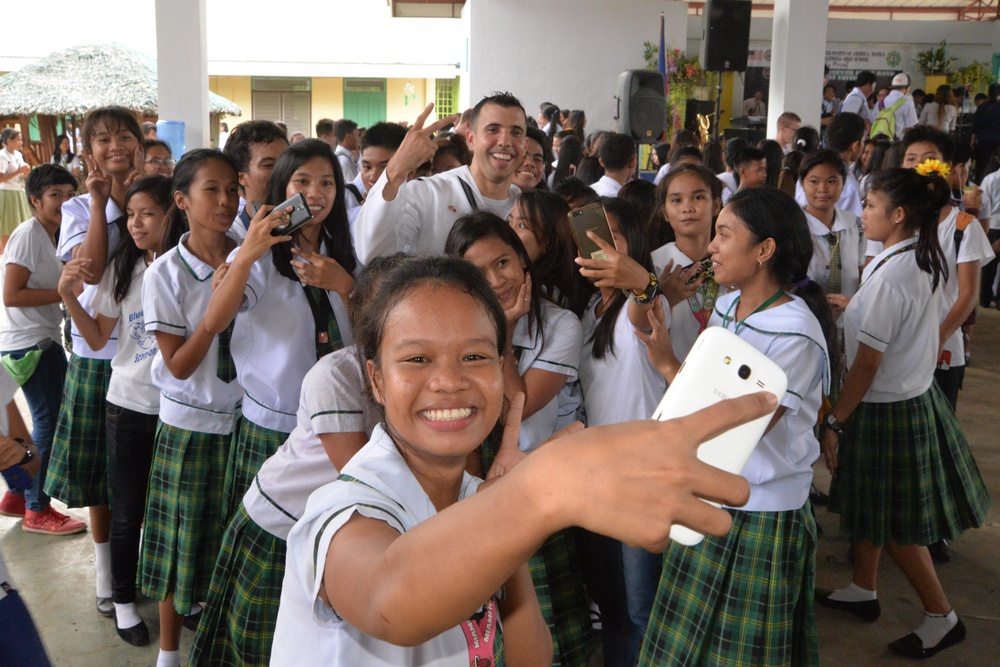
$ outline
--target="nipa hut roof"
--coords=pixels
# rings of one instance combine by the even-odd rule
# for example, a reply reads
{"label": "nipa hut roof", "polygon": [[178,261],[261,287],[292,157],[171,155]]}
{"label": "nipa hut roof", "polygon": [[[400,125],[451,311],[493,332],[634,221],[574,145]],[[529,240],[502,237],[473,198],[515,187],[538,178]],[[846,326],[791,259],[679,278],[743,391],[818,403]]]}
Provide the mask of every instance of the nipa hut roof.
{"label": "nipa hut roof", "polygon": [[[83,115],[89,110],[103,106],[120,105],[146,115],[158,115],[157,69],[155,62],[145,55],[117,44],[103,44],[73,47],[53,54],[0,77],[0,116],[28,114],[57,115]],[[239,116],[243,113],[238,104],[209,91],[209,111],[213,113]]]}

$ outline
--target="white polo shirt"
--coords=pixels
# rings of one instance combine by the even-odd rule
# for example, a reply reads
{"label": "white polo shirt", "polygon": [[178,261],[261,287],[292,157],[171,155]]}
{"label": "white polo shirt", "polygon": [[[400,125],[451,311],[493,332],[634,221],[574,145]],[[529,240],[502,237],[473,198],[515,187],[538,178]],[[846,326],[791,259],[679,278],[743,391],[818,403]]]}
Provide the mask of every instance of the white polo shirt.
{"label": "white polo shirt", "polygon": [[[0,148],[0,174],[5,174],[12,173],[26,164],[20,151],[11,151],[6,148]],[[24,191],[26,178],[23,174],[0,183],[0,189],[12,191]]]}
{"label": "white polo shirt", "polygon": [[[836,204],[836,208],[845,210],[859,217],[863,210],[860,185],[850,169],[848,169],[841,196]],[[800,206],[804,208],[808,203],[800,180],[797,179],[795,199]]]}
{"label": "white polo shirt", "polygon": [[[686,299],[671,308],[667,320],[674,354],[678,360],[683,361],[693,346],[702,329],[689,301]],[[660,276],[672,260],[674,269],[679,266],[684,267],[691,265],[694,261],[677,248],[676,243],[671,242],[655,250],[651,256],[656,274]],[[704,294],[698,291],[693,297],[697,303],[700,312],[704,310]],[[728,292],[727,286],[720,284],[717,299]],[[713,313],[702,313],[707,323]]]}
{"label": "white polo shirt", "polygon": [[352,346],[334,352],[320,359],[303,380],[296,426],[287,439],[263,464],[243,499],[243,504],[252,519],[271,534],[285,540],[296,521],[302,516],[311,493],[336,479],[340,474],[327,455],[318,435],[324,433],[364,433],[369,437],[380,419],[380,413],[374,404],[364,397],[365,381],[357,349]]}
{"label": "white polo shirt", "polygon": [[[231,348],[239,382],[244,391],[242,415],[256,425],[288,434],[295,426],[299,394],[304,376],[317,361],[315,323],[304,288],[300,282],[283,277],[275,268],[270,251],[252,265],[244,292],[244,301],[235,320]],[[344,346],[351,345],[352,335],[347,310],[337,293],[326,291],[335,315]],[[241,249],[236,247],[227,260],[232,262]]]}
{"label": "white polo shirt", "polygon": [[116,302],[114,295],[114,269],[109,265],[97,287],[92,304],[96,312],[106,317],[118,319],[120,329],[125,332],[119,343],[117,352],[111,363],[112,372],[107,396],[107,400],[115,405],[145,414],[154,415],[159,413],[160,391],[152,382],[152,362],[159,352],[154,332],[145,329],[142,289],[144,275],[147,267],[144,260],[140,258],[135,265],[129,290],[121,302]]}
{"label": "white polo shirt", "polygon": [[358,169],[356,161],[352,152],[342,146],[338,145],[334,151],[342,170],[345,182],[352,182],[358,175]]}
{"label": "white polo shirt", "polygon": [[[962,240],[956,253],[955,235],[959,210],[953,207],[947,218],[938,224],[938,238],[947,263],[948,275],[947,280],[941,282],[935,292],[938,303],[941,324],[959,298],[958,265],[973,262],[980,268],[990,262],[995,256],[987,237],[978,220],[973,220],[965,227]],[[943,344],[943,349],[951,354],[950,367],[965,366],[965,352],[963,334],[960,326]]]}
{"label": "white polo shirt", "polygon": [[[397,667],[405,665],[427,667],[468,667],[470,661],[468,644],[461,627],[457,626],[416,647],[400,647],[364,634],[344,620],[318,597],[323,580],[330,543],[338,530],[355,514],[383,521],[402,534],[434,516],[437,510],[380,424],[368,444],[344,467],[343,474],[359,481],[335,481],[319,489],[310,497],[303,516],[289,534],[285,573],[271,656],[271,667],[297,667],[305,662],[318,665],[363,665],[367,667]],[[463,499],[474,494],[481,480],[465,473],[459,497]]]}
{"label": "white polo shirt", "polygon": [[854,363],[860,342],[884,354],[871,386],[863,400],[874,403],[896,402],[916,397],[927,391],[933,380],[939,345],[939,305],[931,290],[932,277],[917,266],[914,248],[918,240],[914,237],[885,249],[870,262],[863,273],[861,286],[850,302],[844,316],[845,349],[848,368]]}
{"label": "white polo shirt", "polygon": [[840,108],[840,113],[854,113],[869,121],[874,119],[872,112],[868,107],[867,98],[862,91],[856,87],[847,95]]}
{"label": "white polo shirt", "polygon": [[[212,292],[211,284],[215,269],[192,254],[185,244],[191,232],[186,232],[176,247],[162,255],[147,268],[142,288],[142,299],[146,330],[150,332],[158,331],[187,338],[204,319]],[[216,335],[201,362],[188,379],[180,380],[173,376],[158,353],[153,359],[152,382],[161,390],[160,420],[172,426],[191,431],[224,435],[232,432],[237,408],[244,394],[237,380],[223,382],[218,376],[219,340]],[[230,232],[230,238],[237,240]]]}
{"label": "white polo shirt", "polygon": [[[2,257],[4,280],[7,267],[12,264],[23,267],[31,273],[25,286],[29,289],[57,289],[63,265],[55,255],[56,248],[43,225],[34,216],[17,225],[11,235]],[[29,347],[45,340],[61,341],[60,329],[63,321],[59,302],[43,306],[31,307],[4,307],[5,318],[0,329],[0,351],[12,351]]]}
{"label": "white polo shirt", "polygon": [[619,192],[622,188],[622,184],[607,175],[603,175],[600,179],[590,186],[598,196],[605,197],[617,197]]}
{"label": "white polo shirt", "polygon": [[[895,121],[895,138],[899,138],[903,136],[904,131],[918,124],[918,119],[914,103],[912,99],[909,95],[905,95],[907,99],[894,111]],[[893,106],[905,94],[900,90],[891,90],[885,98],[883,102],[883,108],[887,109]],[[878,113],[874,114],[877,118]]]}
{"label": "white polo shirt", "polygon": [[833,227],[829,228],[817,218],[804,210],[813,241],[813,253],[807,273],[810,278],[822,286],[824,290],[828,290],[831,255],[831,246],[825,237],[831,233],[840,233],[841,288],[839,293],[849,297],[856,293],[860,282],[861,271],[864,266],[867,241],[861,230],[861,220],[851,212],[836,207]]}
{"label": "white polo shirt", "polygon": [[[62,219],[56,255],[64,262],[71,261],[73,249],[85,240],[90,221],[91,194],[87,193],[73,198],[65,202],[62,207]],[[92,350],[80,334],[74,321],[71,328],[73,354],[86,358],[108,360],[113,358],[117,350],[119,330],[118,325],[113,329],[108,343],[99,351]],[[107,222],[108,256],[117,245],[121,232],[115,222],[124,215],[110,197],[106,205],[105,213]],[[83,308],[93,317],[95,310],[90,306],[97,285],[84,284],[83,292],[78,296],[78,300]]]}
{"label": "white polo shirt", "polygon": [[[741,509],[752,511],[785,511],[799,509],[805,504],[812,480],[812,465],[819,459],[820,447],[814,431],[824,391],[828,391],[830,373],[826,341],[819,322],[801,298],[790,294],[792,301],[747,316],[740,326],[738,335],[778,365],[788,377],[788,388],[781,404],[787,411],[757,445],[741,474],[751,485],[750,501]],[[710,324],[734,331],[734,304],[740,293],[732,292],[719,299]]]}
{"label": "white polo shirt", "polygon": [[433,176],[413,180],[401,185],[393,202],[385,201],[381,194],[389,176],[384,172],[370,190],[354,229],[357,256],[363,264],[368,264],[372,258],[402,252],[410,254],[443,253],[448,234],[458,218],[473,211],[460,182],[464,181],[471,189],[478,209],[492,212],[506,221],[521,191],[511,184],[507,198],[501,200],[489,199],[482,195],[468,165]]}
{"label": "white polo shirt", "polygon": [[727,171],[716,175],[719,180],[723,183],[722,204],[725,205],[730,197],[738,190],[738,186],[736,182],[735,173]]}
{"label": "white polo shirt", "polygon": [[[613,355],[610,350],[602,360],[593,357],[593,337],[599,321],[594,312],[601,298],[599,292],[591,299],[582,321],[584,343],[580,362],[579,371],[588,426],[596,426],[650,418],[666,390],[666,382],[662,375],[650,364],[645,346],[635,334],[627,313],[628,303],[623,305],[615,322]],[[665,313],[670,310],[665,298],[660,295]]]}
{"label": "white polo shirt", "polygon": [[519,446],[522,451],[531,451],[555,432],[560,412],[560,399],[565,395],[569,399],[570,385],[577,377],[582,343],[582,331],[580,322],[572,312],[559,307],[544,298],[541,303],[542,336],[536,327],[529,333],[526,315],[516,323],[511,343],[515,351],[520,353],[518,372],[523,376],[531,367],[567,376],[566,382],[558,394],[543,407],[522,422],[519,437]]}
{"label": "white polo shirt", "polygon": [[989,226],[990,230],[1000,230],[1000,171],[996,171],[986,176],[979,187],[982,191],[982,203],[980,211],[980,218],[989,218]]}

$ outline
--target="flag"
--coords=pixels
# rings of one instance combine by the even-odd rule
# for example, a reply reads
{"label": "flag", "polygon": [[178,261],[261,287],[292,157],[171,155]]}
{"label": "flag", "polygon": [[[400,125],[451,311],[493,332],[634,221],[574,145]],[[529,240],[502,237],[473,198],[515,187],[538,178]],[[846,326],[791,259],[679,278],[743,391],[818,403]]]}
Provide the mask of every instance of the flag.
{"label": "flag", "polygon": [[665,31],[665,20],[664,15],[661,11],[660,32],[657,69],[664,78],[664,87],[665,95],[669,95],[669,80],[667,71],[666,58]]}

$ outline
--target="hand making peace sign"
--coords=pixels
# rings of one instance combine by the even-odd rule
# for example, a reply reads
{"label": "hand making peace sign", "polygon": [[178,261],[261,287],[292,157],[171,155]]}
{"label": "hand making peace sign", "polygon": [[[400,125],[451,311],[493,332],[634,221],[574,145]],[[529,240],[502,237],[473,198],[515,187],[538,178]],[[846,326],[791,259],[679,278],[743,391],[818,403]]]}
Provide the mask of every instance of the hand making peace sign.
{"label": "hand making peace sign", "polygon": [[433,157],[437,150],[437,145],[431,137],[439,130],[457,121],[457,115],[448,116],[437,121],[425,128],[424,124],[434,107],[432,102],[424,110],[409,129],[401,145],[386,167],[386,175],[389,182],[397,187],[405,182],[408,175]]}

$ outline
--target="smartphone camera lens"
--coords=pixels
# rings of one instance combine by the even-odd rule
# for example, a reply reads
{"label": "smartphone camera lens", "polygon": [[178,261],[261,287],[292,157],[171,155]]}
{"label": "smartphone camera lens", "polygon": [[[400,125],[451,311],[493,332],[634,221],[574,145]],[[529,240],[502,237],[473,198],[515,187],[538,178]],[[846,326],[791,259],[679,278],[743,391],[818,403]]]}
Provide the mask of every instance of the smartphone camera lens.
{"label": "smartphone camera lens", "polygon": [[741,379],[745,380],[749,378],[751,374],[751,370],[749,366],[745,365],[741,365],[738,370],[738,375]]}

